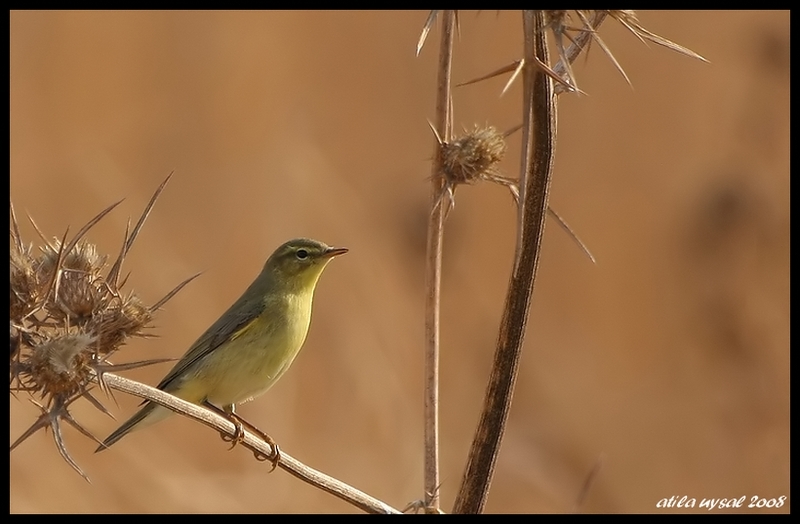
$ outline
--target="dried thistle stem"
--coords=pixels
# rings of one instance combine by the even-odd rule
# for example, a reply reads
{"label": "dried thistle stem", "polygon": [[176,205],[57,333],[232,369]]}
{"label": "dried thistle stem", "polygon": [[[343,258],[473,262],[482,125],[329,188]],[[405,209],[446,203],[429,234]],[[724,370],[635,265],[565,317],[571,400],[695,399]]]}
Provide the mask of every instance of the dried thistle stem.
{"label": "dried thistle stem", "polygon": [[[604,20],[607,16],[607,11],[600,10],[596,10],[588,24],[589,28],[578,34],[574,41],[566,50],[566,63],[562,57],[553,69],[558,76],[563,77],[570,68],[569,64],[573,63],[593,37],[593,32]],[[569,90],[562,84],[556,84],[555,90],[558,95]],[[618,65],[612,55],[609,55],[616,65]],[[630,82],[623,71],[626,81]],[[621,66],[617,68],[621,71]]]}
{"label": "dried thistle stem", "polygon": [[453,509],[454,513],[478,513],[483,510],[488,494],[498,453],[508,416],[521,353],[544,227],[550,181],[554,157],[556,122],[556,103],[552,79],[536,63],[548,63],[548,51],[544,28],[544,14],[540,11],[525,10],[523,14],[523,27],[525,42],[523,81],[524,108],[520,189],[521,205],[519,209],[517,245],[513,270],[505,303],[494,361],[480,421],[472,444],[463,480]]}
{"label": "dried thistle stem", "polygon": [[[431,211],[428,224],[427,240],[425,323],[425,346],[424,463],[425,509],[427,513],[439,513],[439,422],[438,417],[439,385],[440,301],[442,248],[445,206],[437,205],[443,193],[445,185],[442,150],[437,139],[432,171]],[[439,139],[448,141],[451,135],[450,120],[451,73],[455,22],[455,11],[447,10],[442,13],[442,33],[440,49],[435,123]]]}

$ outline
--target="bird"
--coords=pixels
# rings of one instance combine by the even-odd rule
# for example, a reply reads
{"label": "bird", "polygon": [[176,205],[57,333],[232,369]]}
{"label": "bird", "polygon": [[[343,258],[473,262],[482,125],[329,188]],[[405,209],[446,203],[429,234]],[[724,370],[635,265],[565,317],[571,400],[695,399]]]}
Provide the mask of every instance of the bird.
{"label": "bird", "polygon": [[[331,247],[319,241],[306,238],[297,238],[286,242],[277,248],[267,260],[258,276],[237,300],[198,338],[156,387],[161,390],[187,401],[213,409],[233,422],[236,429],[232,447],[243,438],[242,424],[247,424],[273,446],[273,470],[279,459],[279,450],[270,437],[236,415],[235,406],[264,394],[288,369],[304,344],[310,323],[313,297],[319,277],[332,258],[348,252],[347,248]],[[144,428],[169,416],[172,411],[151,401],[143,401],[143,407],[104,440],[95,452],[105,450],[133,430]]]}

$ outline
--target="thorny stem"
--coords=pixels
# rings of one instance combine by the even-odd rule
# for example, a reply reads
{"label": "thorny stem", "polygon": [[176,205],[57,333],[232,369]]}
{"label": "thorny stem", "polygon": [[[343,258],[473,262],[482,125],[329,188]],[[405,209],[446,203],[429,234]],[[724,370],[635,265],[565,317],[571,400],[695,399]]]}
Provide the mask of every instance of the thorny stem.
{"label": "thorny stem", "polygon": [[[575,38],[574,41],[566,50],[566,64],[563,56],[553,69],[557,75],[563,77],[568,69],[568,65],[574,62],[586,46],[593,38],[593,31],[597,29],[607,16],[607,11],[603,10],[596,10],[589,22],[591,27],[579,33]],[[557,84],[555,87],[556,94],[567,92],[566,87],[562,84]]]}
{"label": "thorny stem", "polygon": [[485,505],[509,411],[518,368],[542,238],[554,155],[556,123],[556,105],[552,80],[535,64],[536,59],[548,64],[548,51],[544,28],[544,17],[541,11],[525,10],[523,16],[523,27],[525,42],[523,81],[524,110],[520,188],[519,224],[515,259],[500,327],[496,352],[481,417],[472,445],[466,469],[453,511],[457,513],[480,513]]}
{"label": "thorny stem", "polygon": [[[439,452],[438,445],[439,435],[438,414],[439,392],[440,295],[443,227],[445,205],[437,205],[444,189],[445,182],[442,168],[443,162],[440,144],[437,139],[435,146],[435,154],[432,169],[431,213],[428,224],[427,237],[426,286],[425,343],[424,460],[425,513],[439,513]],[[440,50],[435,123],[439,138],[445,142],[450,139],[450,107],[452,54],[454,37],[455,14],[453,10],[442,11],[442,36]]]}
{"label": "thorny stem", "polygon": [[[102,373],[102,381],[107,387],[144,398],[162,405],[178,413],[198,421],[232,438],[236,437],[236,428],[231,421],[210,410],[180,399],[158,389],[109,373]],[[336,479],[307,466],[281,450],[278,466],[297,478],[333,495],[369,513],[400,513],[400,511]],[[258,457],[271,457],[274,453],[273,448],[265,441],[243,428],[244,437],[240,444],[253,452]]]}

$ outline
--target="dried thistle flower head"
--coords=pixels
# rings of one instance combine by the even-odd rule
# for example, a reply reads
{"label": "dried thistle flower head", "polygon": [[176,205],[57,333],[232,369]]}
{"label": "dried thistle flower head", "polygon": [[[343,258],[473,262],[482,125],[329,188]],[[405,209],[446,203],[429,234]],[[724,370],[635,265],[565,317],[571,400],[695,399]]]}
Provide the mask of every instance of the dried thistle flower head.
{"label": "dried thistle flower head", "polygon": [[[60,272],[57,290],[58,292],[54,299],[45,305],[50,316],[59,319],[67,316],[73,325],[83,323],[97,311],[102,311],[112,297],[111,288],[107,286],[101,274],[106,264],[107,256],[99,255],[95,246],[87,241],[80,241],[65,255],[60,263]],[[52,275],[58,265],[59,254],[62,250],[61,242],[56,240],[53,246],[43,246],[43,259],[39,269],[43,275]]]}
{"label": "dried thistle flower head", "polygon": [[452,184],[466,183],[471,184],[485,178],[486,173],[497,171],[497,165],[505,155],[507,147],[504,137],[493,127],[482,128],[476,125],[473,130],[450,142],[441,144],[444,173],[448,181]]}
{"label": "dried thistle flower head", "polygon": [[508,187],[515,199],[519,199],[516,181],[500,175],[499,165],[507,150],[506,137],[509,133],[500,133],[493,126],[481,127],[476,125],[472,130],[449,142],[444,142],[436,135],[439,141],[442,166],[445,182],[442,194],[437,205],[441,204],[442,198],[447,195],[449,204],[448,211],[454,204],[454,195],[456,187],[460,184],[473,184],[482,180],[498,183]]}
{"label": "dried thistle flower head", "polygon": [[[499,165],[507,149],[506,138],[522,127],[517,126],[504,133],[500,133],[493,126],[481,127],[476,125],[472,130],[450,142],[443,142],[433,128],[440,145],[440,152],[442,156],[442,166],[445,182],[436,206],[440,205],[446,195],[448,199],[447,213],[454,205],[454,194],[458,184],[473,184],[481,180],[497,183],[508,188],[515,202],[519,205],[519,188],[517,180],[502,175]],[[594,264],[595,259],[589,250],[563,218],[548,205],[547,210]]]}
{"label": "dried thistle flower head", "polygon": [[28,314],[41,298],[43,283],[39,281],[40,273],[35,266],[39,263],[32,255],[32,245],[22,245],[18,247],[12,243],[10,251],[10,313],[11,319],[19,319]]}
{"label": "dried thistle flower head", "polygon": [[122,345],[128,337],[139,335],[142,329],[146,327],[153,318],[153,311],[142,303],[138,297],[132,293],[123,298],[120,295],[109,301],[108,305],[92,316],[86,325],[87,331],[96,337],[98,354],[106,355],[114,351]]}
{"label": "dried thistle flower head", "polygon": [[91,372],[89,362],[92,353],[89,348],[94,341],[94,337],[81,333],[59,333],[55,337],[33,347],[30,356],[30,367],[28,375],[28,382],[34,387],[41,387],[42,396],[66,395],[70,396],[78,392],[81,387],[88,383]]}
{"label": "dried thistle flower head", "polygon": [[[122,263],[158,196],[171,176],[158,189],[132,232],[126,231],[123,247],[111,269],[105,272],[108,257],[99,253],[95,245],[82,239],[89,229],[114,208],[119,202],[105,209],[82,228],[71,241],[67,243],[67,235],[50,243],[36,227],[44,244],[36,257],[32,246],[22,242],[12,205],[10,259],[11,391],[25,391],[43,412],[38,420],[11,446],[12,450],[38,429],[51,427],[61,456],[86,479],[83,473],[67,452],[61,437],[60,421],[65,420],[95,441],[101,442],[78,424],[68,411],[68,406],[79,398],[85,398],[107,414],[104,407],[89,393],[98,380],[102,386],[102,373],[116,368],[107,361],[108,356],[117,351],[131,336],[144,336],[142,331],[152,320],[154,312],[194,277],[186,280],[153,306],[147,306],[132,292],[122,295],[118,277]],[[128,368],[155,362],[147,361],[119,367]]]}

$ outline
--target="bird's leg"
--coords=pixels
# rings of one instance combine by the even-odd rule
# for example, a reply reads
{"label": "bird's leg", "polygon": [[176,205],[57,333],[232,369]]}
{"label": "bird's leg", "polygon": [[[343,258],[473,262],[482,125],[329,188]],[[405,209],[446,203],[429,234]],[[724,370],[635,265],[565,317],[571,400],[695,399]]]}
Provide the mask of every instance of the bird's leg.
{"label": "bird's leg", "polygon": [[272,437],[244,419],[235,414],[232,404],[230,407],[230,416],[242,425],[247,427],[250,431],[254,433],[272,447],[273,451],[273,455],[270,457],[258,452],[254,452],[256,459],[260,461],[264,461],[269,460],[272,465],[270,472],[275,470],[280,460],[280,451],[278,445]]}
{"label": "bird's leg", "polygon": [[280,451],[278,446],[272,437],[236,414],[234,405],[225,405],[221,410],[212,404],[205,402],[206,406],[219,413],[232,422],[236,427],[233,438],[225,434],[221,434],[223,440],[232,442],[231,449],[244,440],[244,427],[254,433],[272,447],[274,453],[271,457],[259,452],[254,452],[256,459],[260,461],[264,461],[269,460],[272,464],[271,472],[275,470],[280,459]]}
{"label": "bird's leg", "polygon": [[[247,422],[235,413],[235,406],[231,404],[222,407],[226,417],[235,425],[235,430],[233,438],[231,439],[232,443],[231,449],[244,440],[244,426]],[[247,423],[248,427],[249,423]]]}
{"label": "bird's leg", "polygon": [[223,441],[228,442],[233,442],[229,450],[233,449],[237,444],[243,441],[244,437],[244,431],[242,421],[234,412],[233,406],[226,406],[222,409],[221,409],[207,401],[202,402],[205,407],[224,417],[235,425],[234,436],[232,437],[223,432],[219,432]]}

